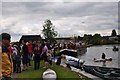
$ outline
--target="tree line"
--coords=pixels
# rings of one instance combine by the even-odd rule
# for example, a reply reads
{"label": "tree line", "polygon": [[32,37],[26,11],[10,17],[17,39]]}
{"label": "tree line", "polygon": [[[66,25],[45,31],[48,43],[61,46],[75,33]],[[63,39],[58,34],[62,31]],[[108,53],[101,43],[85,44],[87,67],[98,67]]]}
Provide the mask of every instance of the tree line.
{"label": "tree line", "polygon": [[[82,37],[78,36],[74,38],[76,42],[82,41],[88,43],[89,44],[98,45],[113,44],[119,44],[120,42],[120,36],[118,35],[117,34],[115,29],[113,29],[111,35],[112,36],[101,36],[101,34],[96,33],[92,36],[91,34],[84,34],[84,36]],[[45,40],[49,41],[48,40],[51,42],[56,42],[55,38],[58,34],[56,30],[55,32],[55,28],[54,30],[55,26],[54,27],[51,21],[51,19],[50,21],[49,19],[44,22],[44,23],[42,32],[44,36]],[[117,35],[118,38],[109,39],[111,38],[109,37],[116,37]]]}
{"label": "tree line", "polygon": [[115,30],[116,29],[113,29],[111,35],[112,36],[101,36],[101,34],[96,33],[92,36],[91,34],[85,34],[83,35],[85,36],[81,37],[79,35],[77,40],[80,41],[80,40],[89,44],[97,45],[101,45],[114,44],[120,44],[120,35],[117,35],[117,34]]}

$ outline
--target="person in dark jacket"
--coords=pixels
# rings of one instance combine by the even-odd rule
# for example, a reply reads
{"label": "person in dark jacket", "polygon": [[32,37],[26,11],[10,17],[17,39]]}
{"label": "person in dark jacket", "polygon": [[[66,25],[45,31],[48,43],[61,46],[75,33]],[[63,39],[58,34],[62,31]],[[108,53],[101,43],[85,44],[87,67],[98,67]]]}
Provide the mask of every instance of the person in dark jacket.
{"label": "person in dark jacket", "polygon": [[23,67],[23,71],[27,70],[29,58],[28,60],[28,48],[24,40],[22,40],[23,47],[22,48],[22,59]]}
{"label": "person in dark jacket", "polygon": [[[106,57],[105,53],[102,53],[102,59],[106,59]],[[106,66],[106,63],[105,65],[106,61],[103,61],[103,66]]]}
{"label": "person in dark jacket", "polygon": [[59,56],[57,59],[56,65],[60,65],[61,63],[62,56]]}
{"label": "person in dark jacket", "polygon": [[20,50],[20,46],[18,45],[16,46],[17,50],[16,61],[16,73],[20,73],[21,71],[21,57]]}
{"label": "person in dark jacket", "polygon": [[105,53],[102,53],[102,59],[105,59],[106,57]]}

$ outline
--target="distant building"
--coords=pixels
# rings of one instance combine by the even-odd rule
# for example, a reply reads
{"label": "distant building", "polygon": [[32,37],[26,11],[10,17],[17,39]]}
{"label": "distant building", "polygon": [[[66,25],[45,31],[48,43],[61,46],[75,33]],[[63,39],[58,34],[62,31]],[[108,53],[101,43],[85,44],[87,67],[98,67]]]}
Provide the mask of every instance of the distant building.
{"label": "distant building", "polygon": [[56,41],[59,43],[63,43],[61,42],[67,43],[74,40],[73,39],[72,37],[59,37],[61,38],[56,38]]}
{"label": "distant building", "polygon": [[41,41],[42,40],[40,35],[22,35],[21,39],[19,40],[20,44],[22,40],[27,41],[25,42],[33,41],[31,42],[36,41]]}
{"label": "distant building", "polygon": [[110,35],[109,40],[118,40],[118,36],[111,36]]}

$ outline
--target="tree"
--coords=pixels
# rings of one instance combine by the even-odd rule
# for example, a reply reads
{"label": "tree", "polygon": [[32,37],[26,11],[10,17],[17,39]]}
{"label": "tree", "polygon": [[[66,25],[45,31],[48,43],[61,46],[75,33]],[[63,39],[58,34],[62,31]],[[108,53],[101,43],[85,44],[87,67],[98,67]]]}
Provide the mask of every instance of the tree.
{"label": "tree", "polygon": [[46,40],[53,41],[54,41],[56,36],[57,36],[57,32],[54,30],[55,26],[53,26],[52,22],[50,20],[47,20],[44,22],[45,24],[44,23],[43,28],[42,32]]}
{"label": "tree", "polygon": [[117,34],[115,29],[113,29],[111,35],[112,36],[116,36]]}
{"label": "tree", "polygon": [[92,41],[94,45],[98,45],[102,43],[101,42],[102,38],[100,34],[96,33],[93,35]]}
{"label": "tree", "polygon": [[84,34],[83,41],[87,42],[89,45],[92,39],[92,35],[90,34]]}
{"label": "tree", "polygon": [[84,39],[82,37],[78,36],[78,41]]}
{"label": "tree", "polygon": [[100,40],[101,36],[101,35],[97,33],[96,32],[93,36],[94,39],[99,38]]}

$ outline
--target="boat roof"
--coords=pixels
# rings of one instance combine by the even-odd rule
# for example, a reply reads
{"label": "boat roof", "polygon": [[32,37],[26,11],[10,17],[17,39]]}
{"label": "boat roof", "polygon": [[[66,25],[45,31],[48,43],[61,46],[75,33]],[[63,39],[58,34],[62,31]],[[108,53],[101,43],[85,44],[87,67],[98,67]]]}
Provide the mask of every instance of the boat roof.
{"label": "boat roof", "polygon": [[68,51],[77,52],[77,50],[69,49],[63,49],[59,51],[61,52],[67,50]]}

